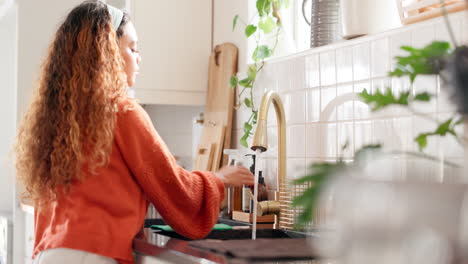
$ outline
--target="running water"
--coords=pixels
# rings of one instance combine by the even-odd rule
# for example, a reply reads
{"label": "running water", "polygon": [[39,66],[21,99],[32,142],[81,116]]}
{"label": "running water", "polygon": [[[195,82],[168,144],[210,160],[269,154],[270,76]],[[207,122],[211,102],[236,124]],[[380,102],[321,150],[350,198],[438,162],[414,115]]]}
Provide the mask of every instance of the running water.
{"label": "running water", "polygon": [[261,162],[260,157],[261,153],[262,153],[260,149],[256,149],[255,164],[256,164],[255,169],[255,176],[253,200],[254,200],[253,205],[253,219],[252,236],[252,240],[256,240],[257,220],[257,211],[258,191],[259,172],[261,169]]}

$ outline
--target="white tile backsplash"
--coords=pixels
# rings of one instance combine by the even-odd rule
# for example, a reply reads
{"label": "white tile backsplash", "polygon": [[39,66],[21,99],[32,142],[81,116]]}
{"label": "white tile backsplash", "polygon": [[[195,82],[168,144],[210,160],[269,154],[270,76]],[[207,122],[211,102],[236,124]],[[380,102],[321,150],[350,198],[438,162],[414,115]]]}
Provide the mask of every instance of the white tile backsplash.
{"label": "white tile backsplash", "polygon": [[353,80],[353,51],[352,47],[345,47],[336,50],[336,56],[337,78],[337,83],[343,83],[352,82]]}
{"label": "white tile backsplash", "polygon": [[354,81],[362,80],[367,79],[370,77],[370,47],[369,42],[365,42],[360,44],[353,47],[353,69]]}
{"label": "white tile backsplash", "polygon": [[354,149],[357,150],[366,145],[372,144],[373,143],[372,136],[372,122],[368,120],[364,121],[355,121],[354,126]]}
{"label": "white tile backsplash", "polygon": [[312,55],[305,57],[305,74],[306,88],[310,88],[319,87],[320,85],[320,74],[319,59],[319,55],[317,54],[312,54]]}
{"label": "white tile backsplash", "polygon": [[[414,93],[415,94],[426,92],[432,95],[436,95],[437,93],[437,78],[434,76],[421,76],[417,78],[416,79],[413,85]],[[415,102],[414,105],[415,110],[425,113],[435,113],[437,110],[437,101],[438,100],[434,99],[429,102]]]}
{"label": "white tile backsplash", "polygon": [[[450,42],[452,47],[455,47],[455,44],[450,37],[447,27],[445,24],[436,24],[435,27],[435,35],[437,40],[441,40]],[[462,35],[462,17],[456,16],[452,16],[450,19],[450,23],[454,34],[456,38],[457,43],[459,43]]]}
{"label": "white tile backsplash", "polygon": [[387,146],[391,148],[398,148],[400,147],[396,145],[396,139],[398,136],[399,131],[396,131],[396,130],[393,125],[393,119],[378,119],[370,121],[372,122],[372,141],[374,144],[381,143],[385,146]]}
{"label": "white tile backsplash", "polygon": [[355,95],[353,92],[353,87],[352,83],[347,85],[339,85],[337,88],[337,98],[339,102],[337,106],[337,119],[338,121],[349,120],[353,120],[354,118],[354,101]]}
{"label": "white tile backsplash", "polygon": [[307,124],[306,127],[305,141],[306,151],[306,157],[317,158],[323,156],[324,151],[322,150],[324,146],[322,145],[324,145],[321,139],[322,138],[322,134],[321,129],[323,129],[325,125],[321,124],[314,123],[312,124]]}
{"label": "white tile backsplash", "polygon": [[291,76],[295,76],[294,77],[290,79],[292,80],[291,85],[291,89],[294,90],[304,88],[308,88],[306,87],[305,72],[305,58],[303,57],[299,57],[295,59],[294,58],[293,66],[292,68],[294,72]]}
{"label": "white tile backsplash", "polygon": [[328,87],[323,87],[320,89],[321,93],[321,104],[320,121],[336,121],[337,103],[337,101],[335,101],[337,92],[336,86],[332,86]]}
{"label": "white tile backsplash", "polygon": [[337,152],[338,150],[337,156],[347,158],[352,158],[354,153],[354,123],[352,122],[346,122],[344,123],[338,123],[337,126]]}
{"label": "white tile backsplash", "polygon": [[305,170],[306,172],[305,165],[305,158],[288,158],[287,163],[287,173],[286,175],[287,179],[291,180],[299,178],[305,175]]}
{"label": "white tile backsplash", "polygon": [[319,120],[321,108],[321,104],[320,99],[321,99],[320,94],[320,89],[314,88],[316,89],[310,89],[306,91],[306,120],[308,123],[311,122],[316,122]]}
{"label": "white tile backsplash", "polygon": [[385,38],[375,40],[371,42],[371,74],[372,78],[381,77],[385,77],[390,69],[390,58],[389,39],[385,37]]}
{"label": "white tile backsplash", "polygon": [[288,125],[291,124],[301,124],[305,123],[306,99],[306,92],[307,91],[303,90],[302,91],[290,93],[286,95],[285,109],[286,115],[286,120]]}
{"label": "white tile backsplash", "polygon": [[320,74],[321,86],[327,86],[336,84],[336,70],[335,51],[333,50],[331,51],[325,52],[320,54]]}
{"label": "white tile backsplash", "polygon": [[408,54],[408,52],[401,49],[402,46],[407,46],[411,45],[412,42],[411,37],[411,31],[406,30],[400,33],[395,34],[390,37],[390,69],[393,70],[396,62],[394,58],[397,56],[404,56]]}
{"label": "white tile backsplash", "polygon": [[[276,65],[278,65],[276,75],[278,87],[278,91],[281,92],[288,91],[290,88],[290,79],[292,78],[292,74],[294,74],[291,68],[292,61],[284,61],[283,63],[279,63]],[[258,82],[256,87],[261,87]]]}
{"label": "white tile backsplash", "polygon": [[434,24],[426,24],[419,26],[414,30],[412,32],[412,44],[414,47],[421,48],[435,40],[435,29]]}
{"label": "white tile backsplash", "polygon": [[278,168],[277,159],[275,158],[267,158],[265,164],[266,165],[264,169],[263,175],[268,188],[273,190],[277,190],[277,176]]}
{"label": "white tile backsplash", "polygon": [[399,117],[393,118],[393,127],[396,132],[397,132],[395,137],[394,140],[395,147],[402,151],[412,151],[413,142],[414,138],[412,132],[412,117],[406,117],[403,116]]}
{"label": "white tile backsplash", "polygon": [[337,124],[316,123],[311,124],[306,124],[306,137],[305,141],[306,149],[306,157],[313,158],[328,158],[337,156]]}
{"label": "white tile backsplash", "polygon": [[303,123],[302,125],[294,126],[289,126],[287,129],[287,156],[290,157],[305,157],[305,126]]}
{"label": "white tile backsplash", "polygon": [[[399,47],[406,45],[421,47],[435,40],[449,40],[442,18],[404,27],[374,36],[364,37],[317,49],[312,49],[301,54],[271,61],[262,76],[255,85],[261,89],[277,89],[284,103],[287,122],[288,177],[293,178],[297,177],[311,161],[333,161],[342,156],[345,160],[351,160],[354,152],[364,145],[381,142],[388,149],[407,151],[418,151],[414,138],[418,133],[434,131],[436,125],[430,119],[416,115],[412,112],[400,107],[393,107],[377,112],[371,112],[369,107],[356,95],[366,89],[370,92],[390,87],[396,95],[408,90],[413,94],[424,91],[439,95],[431,104],[423,103],[415,105],[415,110],[420,111],[434,119],[448,118],[455,110],[449,98],[449,92],[441,86],[438,78],[431,76],[417,78],[412,88],[409,78],[388,78],[387,74],[395,63],[392,57],[408,54]],[[455,179],[452,175],[456,169],[439,166],[437,163],[428,166],[409,156],[399,156],[393,157],[392,164],[396,164],[390,173],[397,178],[408,178],[422,166],[425,172],[424,179]],[[462,161],[463,151],[454,138],[446,138],[430,137],[426,153],[439,157]],[[269,149],[266,154],[269,173],[276,173],[277,143],[277,123],[274,110],[270,108],[268,118],[268,127]],[[451,15],[455,33],[460,42],[468,42],[468,23],[461,14]],[[347,141],[349,145],[347,151],[342,152],[341,147]],[[241,112],[238,116],[238,123],[242,123],[239,119],[245,120],[245,116]],[[243,132],[238,128],[237,133]]]}

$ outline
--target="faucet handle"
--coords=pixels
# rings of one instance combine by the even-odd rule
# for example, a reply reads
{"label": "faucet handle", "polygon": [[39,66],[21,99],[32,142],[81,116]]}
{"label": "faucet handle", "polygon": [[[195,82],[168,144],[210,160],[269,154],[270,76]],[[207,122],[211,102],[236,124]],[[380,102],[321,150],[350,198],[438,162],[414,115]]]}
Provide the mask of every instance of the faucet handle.
{"label": "faucet handle", "polygon": [[266,200],[268,201],[262,201],[257,203],[257,216],[261,216],[269,214],[279,214],[280,210],[280,202],[278,201]]}

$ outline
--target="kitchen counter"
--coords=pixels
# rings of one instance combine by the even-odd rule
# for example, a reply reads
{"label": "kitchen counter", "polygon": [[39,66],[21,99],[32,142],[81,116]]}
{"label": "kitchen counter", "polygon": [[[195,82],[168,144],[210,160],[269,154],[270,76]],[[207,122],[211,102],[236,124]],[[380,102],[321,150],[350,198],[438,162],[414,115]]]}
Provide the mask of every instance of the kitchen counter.
{"label": "kitchen counter", "polygon": [[[149,228],[144,228],[144,230],[138,237],[134,239],[133,245],[137,263],[143,263],[147,264],[156,263],[230,263],[234,264],[249,263],[280,263],[284,264],[289,263],[309,263],[318,264],[319,260],[303,260],[287,260],[283,261],[277,260],[253,261],[246,259],[235,258],[229,257],[205,250],[192,247],[189,243],[189,241],[160,234]],[[147,219],[145,227],[149,227],[149,223]]]}

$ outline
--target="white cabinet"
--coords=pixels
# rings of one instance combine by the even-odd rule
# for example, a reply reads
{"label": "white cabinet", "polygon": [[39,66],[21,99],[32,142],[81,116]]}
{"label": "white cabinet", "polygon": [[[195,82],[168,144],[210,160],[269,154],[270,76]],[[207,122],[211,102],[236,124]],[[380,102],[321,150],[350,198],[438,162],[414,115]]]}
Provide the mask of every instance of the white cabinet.
{"label": "white cabinet", "polygon": [[212,9],[211,0],[163,0],[133,0],[131,6],[131,12],[139,38],[139,48],[142,59],[140,66],[140,72],[135,85],[135,95],[141,104],[205,105],[208,77],[208,65],[212,42]]}

